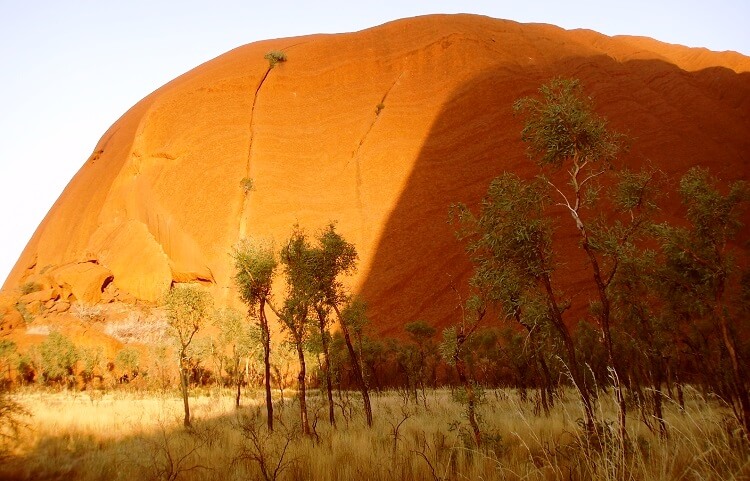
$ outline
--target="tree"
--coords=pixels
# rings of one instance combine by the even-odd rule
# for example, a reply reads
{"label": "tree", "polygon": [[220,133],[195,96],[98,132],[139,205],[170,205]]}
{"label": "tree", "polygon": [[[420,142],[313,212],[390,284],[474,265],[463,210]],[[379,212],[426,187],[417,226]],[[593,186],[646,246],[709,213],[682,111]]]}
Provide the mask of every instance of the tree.
{"label": "tree", "polygon": [[455,325],[443,330],[443,341],[440,347],[441,354],[447,363],[455,368],[466,397],[467,418],[471,427],[473,438],[478,448],[482,446],[482,436],[476,413],[476,409],[480,399],[475,387],[474,381],[470,375],[466,361],[468,343],[479,327],[486,314],[486,303],[477,296],[472,296],[465,304],[461,303],[461,317]]}
{"label": "tree", "polygon": [[740,256],[747,255],[734,246],[733,242],[742,229],[741,216],[750,201],[750,189],[745,182],[736,182],[729,185],[724,194],[719,190],[717,179],[711,177],[707,170],[696,167],[687,172],[680,181],[679,193],[686,210],[687,227],[662,224],[655,228],[664,262],[661,281],[669,288],[665,297],[678,316],[706,320],[711,326],[717,326],[721,342],[729,358],[731,378],[730,402],[746,435],[750,437],[750,398],[748,394],[746,361],[743,357],[738,339],[738,331],[743,319],[741,297],[747,281],[738,267]]}
{"label": "tree", "polygon": [[[356,262],[358,257],[355,246],[344,239],[336,230],[334,224],[329,224],[320,234],[317,239],[320,247],[315,264],[315,272],[314,277],[320,305],[333,309],[338,319],[350,358],[356,381],[362,395],[367,425],[372,426],[372,411],[367,383],[363,374],[361,360],[354,347],[351,337],[351,329],[361,325],[365,318],[365,305],[347,295],[340,276],[353,273],[356,269]],[[342,307],[347,311],[348,315],[343,315]]]}
{"label": "tree", "polygon": [[413,385],[415,401],[417,397],[417,384],[421,387],[424,402],[426,403],[425,388],[425,380],[427,376],[428,359],[432,354],[434,348],[432,339],[435,335],[436,329],[425,322],[420,320],[404,324],[404,328],[413,344],[414,348],[407,347],[404,351],[406,363],[414,377],[414,381]]}
{"label": "tree", "polygon": [[85,383],[90,383],[94,378],[98,371],[100,376],[106,360],[102,346],[92,346],[90,347],[81,347],[79,350],[81,365],[81,374],[83,377]]}
{"label": "tree", "polygon": [[52,331],[45,341],[39,345],[39,353],[41,360],[41,372],[46,382],[63,382],[70,383],[70,379],[74,374],[74,367],[79,358],[79,354],[73,342],[66,336],[56,331]]}
{"label": "tree", "polygon": [[527,183],[513,173],[505,173],[492,181],[482,202],[479,215],[475,216],[465,204],[457,204],[452,207],[452,220],[458,223],[457,237],[467,242],[466,249],[474,265],[474,272],[470,280],[470,286],[481,295],[485,303],[500,307],[505,318],[514,320],[529,331],[536,345],[541,326],[549,325],[557,334],[563,345],[564,358],[574,385],[580,396],[588,429],[594,429],[595,419],[590,393],[579,362],[570,328],[562,316],[570,306],[568,301],[560,300],[552,279],[556,267],[552,242],[552,223],[544,214],[549,202],[544,182],[538,179]]}
{"label": "tree", "polygon": [[326,384],[326,389],[329,413],[329,423],[334,427],[336,423],[335,418],[332,379],[331,356],[330,351],[331,336],[329,330],[332,321],[330,315],[330,308],[322,303],[317,303],[314,307],[318,322],[318,331],[320,335],[321,344],[320,346],[323,356],[323,362],[322,369]]}
{"label": "tree", "polygon": [[240,297],[247,307],[249,317],[257,319],[263,347],[264,365],[264,373],[268,430],[273,432],[273,403],[271,391],[270,330],[265,308],[271,298],[273,278],[278,264],[271,245],[244,240],[233,250],[235,269],[234,281],[238,288]]}
{"label": "tree", "polygon": [[5,379],[4,381],[0,381],[0,388],[4,385],[10,385],[13,381],[12,370],[17,367],[19,358],[16,343],[5,339],[0,339],[0,372]]}
{"label": "tree", "polygon": [[139,352],[135,347],[129,346],[120,350],[115,357],[115,365],[122,375],[126,377],[128,381],[133,379],[139,374],[140,356]]}
{"label": "tree", "polygon": [[298,395],[300,410],[301,427],[303,435],[310,435],[310,429],[306,399],[306,373],[305,344],[309,334],[308,323],[317,293],[316,288],[314,265],[315,255],[306,235],[299,227],[295,226],[292,235],[281,250],[280,258],[283,266],[287,284],[287,295],[283,310],[277,314],[282,322],[282,327],[287,333],[297,352],[299,365],[298,384]]}
{"label": "tree", "polygon": [[167,319],[170,335],[177,341],[178,355],[178,365],[184,409],[184,418],[183,422],[185,427],[191,427],[189,403],[188,398],[189,380],[190,346],[197,332],[204,327],[213,303],[209,294],[192,285],[184,286],[175,286],[167,293],[164,304],[167,311]]}
{"label": "tree", "polygon": [[241,387],[244,377],[244,371],[241,365],[242,360],[255,356],[257,352],[255,347],[261,338],[259,329],[255,326],[248,325],[240,312],[232,308],[228,308],[218,311],[215,317],[214,325],[219,329],[219,346],[229,350],[229,355],[226,359],[236,388],[235,407],[240,408]]}
{"label": "tree", "polygon": [[561,199],[557,204],[568,211],[578,231],[582,247],[589,261],[598,296],[597,305],[591,304],[600,330],[607,355],[619,408],[619,427],[621,440],[625,438],[626,406],[621,383],[622,377],[616,364],[611,332],[611,297],[609,287],[617,271],[618,257],[611,255],[617,251],[602,251],[592,237],[591,219],[584,217],[584,211],[595,202],[599,188],[596,179],[607,172],[623,147],[623,136],[608,129],[607,121],[594,112],[592,99],[584,96],[580,83],[576,80],[557,78],[539,88],[541,98],[527,97],[515,102],[514,109],[525,115],[526,119],[522,132],[522,140],[527,143],[530,157],[536,158],[541,168],[565,169],[565,182],[545,180]]}

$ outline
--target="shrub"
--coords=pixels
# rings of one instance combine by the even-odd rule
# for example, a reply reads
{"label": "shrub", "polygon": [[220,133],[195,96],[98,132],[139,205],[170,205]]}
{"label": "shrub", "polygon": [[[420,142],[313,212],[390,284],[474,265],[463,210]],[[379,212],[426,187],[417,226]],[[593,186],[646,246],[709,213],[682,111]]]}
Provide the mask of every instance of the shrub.
{"label": "shrub", "polygon": [[28,310],[25,303],[19,302],[15,304],[16,310],[20,313],[26,324],[31,323],[34,319],[34,315],[30,312]]}
{"label": "shrub", "polygon": [[274,68],[277,63],[281,62],[285,62],[287,59],[286,55],[283,51],[274,50],[267,53],[264,58],[269,61],[269,68]]}
{"label": "shrub", "polygon": [[78,351],[73,343],[69,338],[58,332],[52,331],[48,337],[39,347],[42,364],[42,374],[47,382],[54,381],[60,381],[74,374],[74,367],[79,357]]}
{"label": "shrub", "polygon": [[254,180],[253,179],[249,177],[245,177],[240,181],[240,185],[246,194],[251,191],[255,190]]}
{"label": "shrub", "polygon": [[36,282],[30,281],[21,285],[21,287],[20,287],[22,295],[26,295],[31,293],[40,291],[42,288],[42,286]]}

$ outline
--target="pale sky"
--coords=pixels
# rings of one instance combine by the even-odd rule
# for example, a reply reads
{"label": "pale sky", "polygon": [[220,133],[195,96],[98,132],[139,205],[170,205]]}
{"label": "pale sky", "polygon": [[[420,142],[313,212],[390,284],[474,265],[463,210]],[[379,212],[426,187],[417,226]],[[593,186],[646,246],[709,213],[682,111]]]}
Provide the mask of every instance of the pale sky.
{"label": "pale sky", "polygon": [[273,1],[247,1],[69,0],[0,0],[0,220],[0,283],[4,281],[31,236],[61,192],[89,156],[103,133],[132,105],[168,81],[198,65],[236,47],[258,40],[312,34],[356,31],[401,18],[432,13],[473,13],[523,22],[544,22],[567,28],[588,28],[609,35],[623,34],[648,36],[662,41],[715,50],[733,50],[750,56],[750,0],[634,0],[618,2],[577,0],[519,1],[382,0],[370,2],[321,0],[313,2]]}

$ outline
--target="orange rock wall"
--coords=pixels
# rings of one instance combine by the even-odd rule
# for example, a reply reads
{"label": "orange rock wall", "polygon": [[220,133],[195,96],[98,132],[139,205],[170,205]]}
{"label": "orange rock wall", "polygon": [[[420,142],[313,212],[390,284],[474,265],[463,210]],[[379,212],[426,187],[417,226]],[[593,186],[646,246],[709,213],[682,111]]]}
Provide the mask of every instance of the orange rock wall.
{"label": "orange rock wall", "polygon": [[[91,261],[111,271],[117,288],[145,300],[156,301],[172,283],[197,280],[209,286],[219,303],[237,303],[232,281],[231,247],[243,236],[283,240],[296,222],[313,232],[333,219],[345,237],[356,244],[361,258],[358,274],[349,281],[352,289],[364,295],[377,331],[395,334],[403,323],[420,319],[443,325],[455,315],[456,300],[449,286],[466,278],[469,266],[445,219],[451,202],[477,203],[492,178],[505,169],[529,176],[535,171],[520,141],[521,120],[512,115],[511,104],[554,76],[576,76],[615,129],[630,135],[634,144],[622,161],[633,164],[650,162],[674,176],[699,163],[728,180],[748,177],[750,157],[750,59],[741,55],[686,48],[635,37],[608,37],[586,30],[566,31],[550,25],[525,24],[468,15],[417,17],[355,33],[272,40],[243,46],[202,65],[157,90],[129,110],[107,132],[36,231],[3,288],[11,290],[45,267]],[[572,292],[586,289],[585,264],[576,251],[574,234],[561,219],[560,237],[569,247],[557,280]],[[283,50],[289,59],[270,70],[264,55],[271,50]],[[240,184],[243,178],[253,178],[255,189],[246,194]]]}

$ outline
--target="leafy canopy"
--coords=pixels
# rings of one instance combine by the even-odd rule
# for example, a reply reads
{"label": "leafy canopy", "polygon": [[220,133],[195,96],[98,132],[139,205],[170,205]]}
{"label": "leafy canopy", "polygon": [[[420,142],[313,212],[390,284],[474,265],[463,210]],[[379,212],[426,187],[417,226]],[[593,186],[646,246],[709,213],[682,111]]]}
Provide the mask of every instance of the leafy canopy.
{"label": "leafy canopy", "polygon": [[273,279],[278,263],[273,251],[272,244],[243,239],[233,250],[232,255],[234,260],[235,272],[234,280],[239,290],[239,294],[244,303],[248,305],[252,313],[257,308],[260,301],[265,300],[270,296]]}
{"label": "leafy canopy", "polygon": [[522,133],[522,139],[529,144],[528,151],[530,157],[539,157],[539,164],[560,167],[568,160],[573,160],[577,163],[594,162],[610,163],[616,156],[622,145],[623,139],[622,135],[608,131],[606,120],[594,113],[592,100],[584,95],[579,80],[556,78],[539,88],[541,99],[528,97],[517,100],[514,104],[514,112],[526,114],[526,120]]}

